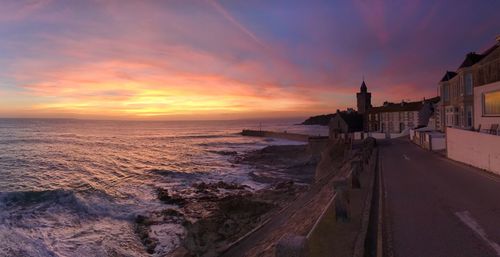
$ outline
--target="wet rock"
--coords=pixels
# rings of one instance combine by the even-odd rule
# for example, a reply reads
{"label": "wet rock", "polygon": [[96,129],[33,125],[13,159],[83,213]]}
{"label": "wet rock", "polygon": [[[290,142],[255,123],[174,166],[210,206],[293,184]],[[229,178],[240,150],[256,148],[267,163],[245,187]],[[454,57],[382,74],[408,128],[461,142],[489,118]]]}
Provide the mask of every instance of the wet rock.
{"label": "wet rock", "polygon": [[234,183],[228,183],[223,181],[219,181],[216,183],[204,183],[206,182],[196,183],[192,186],[198,190],[198,192],[203,192],[208,190],[217,191],[220,189],[233,190],[242,190],[247,188],[247,186]]}
{"label": "wet rock", "polygon": [[153,254],[155,249],[159,242],[153,239],[149,236],[149,229],[150,227],[153,223],[149,218],[142,215],[138,215],[135,220],[135,224],[134,228],[135,232],[138,236],[144,246],[146,250],[149,254]]}
{"label": "wet rock", "polygon": [[276,184],[274,187],[275,189],[280,190],[286,189],[290,189],[294,186],[294,182],[290,180],[290,181],[281,182]]}
{"label": "wet rock", "polygon": [[236,156],[238,153],[235,151],[211,151],[214,153],[227,156]]}
{"label": "wet rock", "polygon": [[274,205],[266,202],[258,201],[251,199],[251,197],[239,195],[235,195],[226,197],[220,200],[214,213],[210,216],[192,223],[186,223],[187,235],[184,241],[184,247],[197,256],[218,256],[218,250],[224,242],[231,241],[241,236],[258,224],[262,215],[272,209]]}
{"label": "wet rock", "polygon": [[182,224],[185,220],[184,214],[174,209],[167,209],[160,212],[163,217],[163,222],[170,223]]}
{"label": "wet rock", "polygon": [[167,204],[177,205],[180,206],[184,206],[187,202],[186,200],[177,194],[174,194],[170,195],[168,191],[169,190],[159,188],[157,191],[157,198],[163,202]]}

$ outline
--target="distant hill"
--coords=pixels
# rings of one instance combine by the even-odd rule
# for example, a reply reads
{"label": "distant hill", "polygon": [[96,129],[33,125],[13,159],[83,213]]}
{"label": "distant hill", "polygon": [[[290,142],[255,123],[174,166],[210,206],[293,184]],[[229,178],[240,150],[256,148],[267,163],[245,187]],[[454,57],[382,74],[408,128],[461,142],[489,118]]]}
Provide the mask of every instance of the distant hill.
{"label": "distant hill", "polygon": [[325,114],[327,115],[322,115],[314,116],[310,117],[300,124],[305,125],[320,125],[327,126],[331,118],[333,118],[335,114]]}

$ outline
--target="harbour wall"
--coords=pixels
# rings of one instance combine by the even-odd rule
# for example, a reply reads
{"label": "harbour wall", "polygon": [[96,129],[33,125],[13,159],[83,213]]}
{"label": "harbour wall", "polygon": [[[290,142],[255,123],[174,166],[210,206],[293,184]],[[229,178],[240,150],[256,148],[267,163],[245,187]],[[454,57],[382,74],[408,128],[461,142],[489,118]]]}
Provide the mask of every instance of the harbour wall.
{"label": "harbour wall", "polygon": [[311,136],[303,134],[289,133],[285,131],[283,132],[266,131],[262,130],[249,130],[245,129],[240,133],[244,136],[266,137],[276,138],[290,140],[294,141],[307,142]]}

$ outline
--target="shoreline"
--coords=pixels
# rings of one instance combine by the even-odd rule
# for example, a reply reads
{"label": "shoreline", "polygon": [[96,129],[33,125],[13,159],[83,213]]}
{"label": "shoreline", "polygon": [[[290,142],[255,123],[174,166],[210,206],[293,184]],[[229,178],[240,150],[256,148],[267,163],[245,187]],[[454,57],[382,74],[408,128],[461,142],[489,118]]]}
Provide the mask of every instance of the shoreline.
{"label": "shoreline", "polygon": [[[307,191],[314,180],[314,174],[317,163],[312,159],[307,145],[271,145],[259,150],[250,151],[242,155],[232,155],[230,163],[249,165],[253,168],[249,175],[253,181],[269,185],[262,189],[255,190],[243,185],[221,181],[210,183],[193,183],[189,188],[176,192],[170,192],[168,188],[157,188],[157,198],[165,204],[165,210],[153,212],[146,216],[138,215],[134,222],[134,230],[149,254],[173,256],[217,256],[249,232],[259,226],[267,219],[282,210],[302,194]],[[163,228],[174,227],[181,231],[169,236],[177,237],[178,241],[170,241],[170,247],[162,241],[161,233],[168,233]]]}

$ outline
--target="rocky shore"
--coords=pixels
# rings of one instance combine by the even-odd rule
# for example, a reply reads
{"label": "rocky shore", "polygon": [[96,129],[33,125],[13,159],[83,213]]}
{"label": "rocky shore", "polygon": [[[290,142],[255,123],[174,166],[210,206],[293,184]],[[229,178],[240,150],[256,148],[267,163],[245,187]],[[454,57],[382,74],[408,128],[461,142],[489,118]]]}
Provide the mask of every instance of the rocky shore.
{"label": "rocky shore", "polygon": [[241,157],[235,159],[234,162],[249,165],[256,169],[249,174],[256,181],[266,183],[275,183],[292,180],[298,183],[304,183],[308,184],[312,182],[314,178],[314,174],[317,163],[312,158],[307,145],[286,145],[282,146],[269,146],[257,151],[251,152]]}
{"label": "rocky shore", "polygon": [[309,184],[314,178],[314,171],[316,164],[312,161],[306,145],[287,145],[285,146],[270,146],[263,149],[247,153],[241,156],[231,153],[233,163],[252,166],[254,171],[249,175],[256,181],[266,183],[270,186],[260,190],[254,190],[244,185],[220,181],[212,183],[196,183],[181,191],[170,191],[164,188],[157,188],[157,198],[167,206],[164,210],[145,215],[136,216],[134,229],[148,253],[154,256],[217,256],[229,246],[250,231],[264,222],[272,214],[285,206],[307,190]]}

